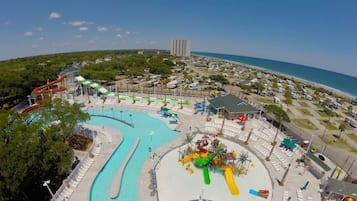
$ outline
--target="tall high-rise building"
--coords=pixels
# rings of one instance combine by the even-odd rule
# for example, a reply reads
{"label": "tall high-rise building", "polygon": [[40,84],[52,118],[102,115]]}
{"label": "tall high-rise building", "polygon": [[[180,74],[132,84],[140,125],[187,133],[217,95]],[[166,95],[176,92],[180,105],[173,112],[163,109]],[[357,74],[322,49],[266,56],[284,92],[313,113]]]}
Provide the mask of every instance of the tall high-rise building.
{"label": "tall high-rise building", "polygon": [[174,40],[171,40],[170,54],[176,56],[182,56],[186,57],[190,56],[191,52],[191,41],[189,40],[178,40],[172,39]]}

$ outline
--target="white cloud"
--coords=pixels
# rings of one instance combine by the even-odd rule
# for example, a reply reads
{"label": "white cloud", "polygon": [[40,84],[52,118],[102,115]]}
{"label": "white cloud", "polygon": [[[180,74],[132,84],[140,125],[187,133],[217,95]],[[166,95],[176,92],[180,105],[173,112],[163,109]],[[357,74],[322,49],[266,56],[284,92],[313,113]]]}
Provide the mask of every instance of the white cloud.
{"label": "white cloud", "polygon": [[103,27],[99,26],[98,28],[97,26],[97,30],[100,32],[105,32],[109,30],[107,27]]}
{"label": "white cloud", "polygon": [[67,23],[73,26],[80,26],[88,23],[85,21],[71,21]]}
{"label": "white cloud", "polygon": [[38,40],[40,41],[44,40],[44,37],[39,37]]}
{"label": "white cloud", "polygon": [[79,34],[74,37],[76,38],[82,38],[82,35]]}
{"label": "white cloud", "polygon": [[34,33],[27,31],[29,32],[25,32],[24,35],[25,36],[32,36],[33,34]]}
{"label": "white cloud", "polygon": [[6,22],[5,20],[3,24],[6,25],[11,25],[12,23],[12,21],[8,20],[6,20]]}
{"label": "white cloud", "polygon": [[122,35],[120,34],[116,34],[117,39],[118,38],[122,38]]}
{"label": "white cloud", "polygon": [[62,16],[57,12],[51,12],[48,18],[48,19],[52,20],[50,19],[58,19]]}
{"label": "white cloud", "polygon": [[30,47],[32,47],[34,49],[38,47],[38,45],[34,44]]}
{"label": "white cloud", "polygon": [[40,26],[35,29],[40,32],[43,31],[43,27]]}
{"label": "white cloud", "polygon": [[95,42],[96,41],[92,39],[88,41],[90,44],[94,44]]}
{"label": "white cloud", "polygon": [[90,28],[86,27],[79,27],[78,30],[82,31],[86,31]]}
{"label": "white cloud", "polygon": [[132,33],[130,31],[126,31],[125,33],[126,35],[130,35]]}

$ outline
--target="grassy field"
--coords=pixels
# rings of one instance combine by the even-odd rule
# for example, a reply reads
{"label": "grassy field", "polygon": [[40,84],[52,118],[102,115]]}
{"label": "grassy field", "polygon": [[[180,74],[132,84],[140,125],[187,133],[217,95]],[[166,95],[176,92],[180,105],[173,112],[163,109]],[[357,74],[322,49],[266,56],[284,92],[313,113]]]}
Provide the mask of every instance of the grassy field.
{"label": "grassy field", "polygon": [[271,104],[273,104],[273,101],[271,99],[267,98],[257,98],[258,101],[262,103]]}
{"label": "grassy field", "polygon": [[309,107],[309,106],[306,102],[302,101],[299,101],[299,104],[303,107]]}
{"label": "grassy field", "polygon": [[319,136],[323,142],[325,142],[327,144],[331,144],[335,141],[336,141],[335,137],[332,135],[326,134],[322,140],[322,136]]}
{"label": "grassy field", "polygon": [[354,153],[357,153],[357,149],[349,144],[344,140],[342,138],[338,138],[340,139],[337,139],[337,146],[341,146],[339,147],[347,149],[350,151]]}
{"label": "grassy field", "polygon": [[350,134],[346,134],[350,139],[356,142],[357,142],[357,135],[356,135],[353,133],[348,133]]}
{"label": "grassy field", "polygon": [[[344,130],[353,130],[354,128],[350,126],[350,125],[346,123],[346,129]],[[344,120],[338,120],[337,122],[340,124],[344,122]]]}
{"label": "grassy field", "polygon": [[292,119],[292,123],[293,122],[297,125],[302,128],[305,128],[311,130],[318,130],[318,129],[312,122],[307,119]]}
{"label": "grassy field", "polygon": [[320,124],[326,126],[327,124],[327,129],[330,130],[338,130],[338,129],[332,122],[328,122],[328,120],[323,119],[319,119]]}
{"label": "grassy field", "polygon": [[308,109],[304,108],[301,108],[299,109],[302,114],[306,116],[313,116]]}
{"label": "grassy field", "polygon": [[[344,140],[341,138],[337,138],[332,135],[325,135],[323,141],[327,144],[331,144],[333,146],[340,147],[338,148],[344,149],[351,152],[356,153],[357,153],[357,149],[349,144]],[[357,139],[357,136],[355,136],[356,137]],[[320,137],[321,139],[321,136]]]}
{"label": "grassy field", "polygon": [[320,116],[323,117],[328,117],[328,116],[324,111],[320,110],[317,111]]}

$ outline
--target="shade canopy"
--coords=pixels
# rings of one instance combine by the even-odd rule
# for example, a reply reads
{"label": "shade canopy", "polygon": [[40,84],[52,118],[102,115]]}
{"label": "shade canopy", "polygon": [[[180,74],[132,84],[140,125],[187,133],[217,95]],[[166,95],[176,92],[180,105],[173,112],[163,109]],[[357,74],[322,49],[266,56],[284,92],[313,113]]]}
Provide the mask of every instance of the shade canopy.
{"label": "shade canopy", "polygon": [[241,116],[237,116],[237,118],[239,121],[243,122],[247,121],[247,117],[243,115],[239,115]]}
{"label": "shade canopy", "polygon": [[288,138],[284,138],[283,141],[283,145],[288,148],[292,148],[292,149],[296,147],[297,142],[295,140]]}
{"label": "shade canopy", "polygon": [[97,83],[93,82],[94,81],[87,80],[81,76],[76,76],[75,79],[85,85],[87,85],[94,89],[99,91],[100,92],[105,96],[113,96],[116,95],[112,92],[111,92],[102,86]]}

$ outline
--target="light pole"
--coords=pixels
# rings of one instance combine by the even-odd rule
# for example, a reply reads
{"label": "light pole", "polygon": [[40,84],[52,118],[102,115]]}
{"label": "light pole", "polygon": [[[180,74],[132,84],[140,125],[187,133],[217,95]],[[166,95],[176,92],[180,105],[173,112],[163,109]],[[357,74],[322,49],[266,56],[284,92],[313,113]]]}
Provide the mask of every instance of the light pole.
{"label": "light pole", "polygon": [[324,138],[327,130],[328,125],[330,122],[331,116],[329,115],[328,121],[326,123],[323,133],[322,137],[322,141],[324,142]]}
{"label": "light pole", "polygon": [[149,153],[153,152],[152,151],[152,140],[154,133],[154,131],[151,131],[149,134],[150,138],[150,140]]}
{"label": "light pole", "polygon": [[347,171],[346,172],[347,176],[344,178],[347,178],[351,169],[353,165],[356,160],[355,158],[351,163]]}
{"label": "light pole", "polygon": [[46,186],[48,190],[51,195],[52,199],[54,196],[54,195],[51,190],[48,184],[50,183],[50,180],[46,180],[48,181],[44,181],[43,186]]}
{"label": "light pole", "polygon": [[129,114],[130,120],[132,125],[133,125],[132,114]]}
{"label": "light pole", "polygon": [[199,201],[203,201],[204,188],[201,188],[201,193],[199,197]]}
{"label": "light pole", "polygon": [[287,168],[283,175],[282,179],[278,182],[280,186],[284,186],[285,179],[288,173],[291,166],[291,163],[289,163]]}
{"label": "light pole", "polygon": [[310,150],[310,146],[311,147],[314,136],[313,134],[312,134],[310,142],[307,148],[307,152],[311,151]]}

